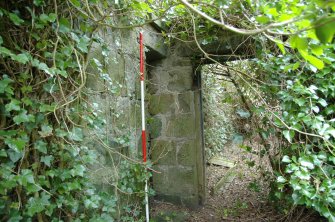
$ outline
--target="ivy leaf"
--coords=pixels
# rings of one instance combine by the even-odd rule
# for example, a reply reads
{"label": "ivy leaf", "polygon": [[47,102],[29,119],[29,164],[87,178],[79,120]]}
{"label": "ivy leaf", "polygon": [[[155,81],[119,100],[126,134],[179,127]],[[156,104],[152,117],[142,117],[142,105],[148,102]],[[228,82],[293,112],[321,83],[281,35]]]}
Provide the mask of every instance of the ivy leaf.
{"label": "ivy leaf", "polygon": [[17,14],[13,13],[9,13],[9,17],[10,19],[15,25],[19,26],[25,21],[21,19]]}
{"label": "ivy leaf", "polygon": [[310,169],[314,169],[314,165],[312,161],[311,162],[308,158],[304,157],[301,157],[299,161],[301,165]]}
{"label": "ivy leaf", "polygon": [[40,112],[53,112],[56,106],[56,104],[50,104],[52,105],[45,104],[41,104],[41,105],[39,109]]}
{"label": "ivy leaf", "polygon": [[14,163],[15,163],[23,157],[23,153],[19,153],[13,150],[8,150],[7,153],[9,156],[10,160]]}
{"label": "ivy leaf", "polygon": [[32,217],[33,216],[37,213],[39,213],[47,209],[45,208],[50,205],[50,200],[49,202],[50,196],[51,195],[47,195],[44,191],[41,196],[42,197],[33,197],[29,198],[27,205],[27,212],[28,216]]}
{"label": "ivy leaf", "polygon": [[52,23],[53,22],[56,20],[56,15],[55,13],[51,13],[48,15],[43,13],[43,14],[40,15],[40,20],[45,23],[50,22]]}
{"label": "ivy leaf", "polygon": [[1,54],[6,57],[8,56],[12,56],[15,55],[11,52],[12,51],[4,47],[0,47],[0,54]]}
{"label": "ivy leaf", "polygon": [[283,176],[279,176],[278,178],[277,176],[277,182],[280,183],[285,183],[286,181],[286,180]]}
{"label": "ivy leaf", "polygon": [[294,99],[294,102],[298,104],[300,106],[302,106],[307,102],[306,99],[302,98],[296,98],[298,99]]}
{"label": "ivy leaf", "polygon": [[291,159],[286,155],[284,157],[283,155],[282,162],[285,163],[291,163]]}
{"label": "ivy leaf", "polygon": [[85,170],[86,172],[86,168],[82,165],[77,165],[71,170],[71,174],[74,178],[74,176],[79,176],[83,177],[84,175]]}
{"label": "ivy leaf", "polygon": [[33,184],[34,183],[35,183],[33,172],[29,169],[24,169],[20,171],[22,172],[21,173],[19,178],[18,181],[21,185],[25,186],[29,183]]}
{"label": "ivy leaf", "polygon": [[319,113],[320,109],[318,106],[312,106],[312,110],[316,113]]}
{"label": "ivy leaf", "polygon": [[32,86],[30,86],[24,85],[26,86],[22,86],[21,89],[22,93],[24,94],[32,92],[33,88],[32,90]]}
{"label": "ivy leaf", "polygon": [[14,122],[18,125],[21,123],[28,122],[34,122],[35,120],[35,119],[34,115],[30,114],[27,114],[27,110],[24,110],[22,111],[17,115],[13,118]]}
{"label": "ivy leaf", "polygon": [[13,92],[9,84],[13,82],[13,80],[7,77],[9,76],[5,75],[4,75],[2,80],[0,80],[0,93],[2,93],[6,92],[12,94],[13,94]]}
{"label": "ivy leaf", "polygon": [[47,154],[47,143],[43,142],[45,141],[39,140],[35,142],[34,145],[35,149],[36,149],[42,153]]}
{"label": "ivy leaf", "polygon": [[293,138],[294,138],[295,132],[292,130],[285,130],[282,132],[285,138],[291,143]]}
{"label": "ivy leaf", "polygon": [[55,131],[57,137],[61,137],[62,138],[66,136],[68,136],[68,132],[65,131],[61,129],[57,128]]}
{"label": "ivy leaf", "polygon": [[12,59],[20,63],[25,64],[29,61],[29,58],[27,54],[25,53],[20,53],[22,54],[14,55],[13,54]]}
{"label": "ivy leaf", "polygon": [[68,136],[69,138],[70,139],[74,141],[79,141],[77,142],[83,141],[83,136],[82,129],[77,127],[74,127],[71,132],[70,131]]}
{"label": "ivy leaf", "polygon": [[19,100],[13,99],[12,99],[10,103],[5,106],[6,111],[9,112],[14,110],[16,111],[20,111],[21,108],[20,107],[21,102]]}
{"label": "ivy leaf", "polygon": [[22,152],[26,144],[26,140],[25,140],[21,138],[7,138],[3,141],[8,145],[8,147],[15,151],[19,153]]}
{"label": "ivy leaf", "polygon": [[318,103],[324,107],[326,107],[328,104],[325,99],[320,98],[318,101]]}
{"label": "ivy leaf", "polygon": [[41,131],[38,131],[39,134],[42,138],[47,137],[52,135],[53,128],[49,125],[43,124],[41,127]]}
{"label": "ivy leaf", "polygon": [[48,74],[52,75],[52,73],[50,69],[45,63],[42,62],[38,64],[37,68],[47,73]]}
{"label": "ivy leaf", "polygon": [[46,166],[50,167],[51,165],[52,160],[53,162],[54,157],[50,155],[46,156],[42,156],[41,158],[41,162],[43,162]]}
{"label": "ivy leaf", "polygon": [[35,193],[41,190],[41,188],[40,187],[35,185],[36,184],[28,184],[24,187],[27,189],[27,193],[30,194]]}
{"label": "ivy leaf", "polygon": [[32,106],[33,105],[33,101],[30,99],[26,97],[24,98],[22,98],[22,102],[27,106]]}
{"label": "ivy leaf", "polygon": [[45,91],[51,94],[59,90],[59,88],[57,84],[56,84],[51,80],[49,81],[43,85],[43,87],[44,91]]}
{"label": "ivy leaf", "polygon": [[59,21],[59,32],[63,33],[67,33],[70,32],[71,28],[71,26],[69,20],[65,18],[60,18]]}
{"label": "ivy leaf", "polygon": [[330,134],[334,139],[335,137],[335,129],[331,127],[327,129],[325,133]]}
{"label": "ivy leaf", "polygon": [[88,51],[88,47],[90,39],[91,38],[88,38],[85,34],[84,36],[80,38],[78,44],[77,42],[77,46],[82,52],[87,53]]}

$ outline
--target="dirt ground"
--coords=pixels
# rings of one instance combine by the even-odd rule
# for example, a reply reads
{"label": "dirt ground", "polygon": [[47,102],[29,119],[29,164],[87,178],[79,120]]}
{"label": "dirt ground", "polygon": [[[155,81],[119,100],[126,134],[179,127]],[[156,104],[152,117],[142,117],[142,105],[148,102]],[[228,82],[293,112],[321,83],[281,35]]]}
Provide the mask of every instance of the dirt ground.
{"label": "dirt ground", "polygon": [[[152,217],[157,222],[171,221],[178,222],[186,221],[195,222],[238,221],[249,221],[253,222],[264,221],[281,221],[304,222],[323,221],[322,219],[303,210],[295,210],[285,215],[277,210],[268,201],[269,185],[264,176],[264,173],[271,174],[266,158],[260,158],[258,155],[252,154],[242,149],[237,144],[231,143],[225,147],[224,151],[220,156],[234,162],[235,166],[231,168],[215,165],[207,165],[206,169],[207,187],[207,199],[205,205],[196,210],[192,210],[181,206],[176,206],[172,204],[153,200],[151,204]],[[215,192],[212,191],[221,178],[229,173],[230,177],[229,181],[220,189]]]}

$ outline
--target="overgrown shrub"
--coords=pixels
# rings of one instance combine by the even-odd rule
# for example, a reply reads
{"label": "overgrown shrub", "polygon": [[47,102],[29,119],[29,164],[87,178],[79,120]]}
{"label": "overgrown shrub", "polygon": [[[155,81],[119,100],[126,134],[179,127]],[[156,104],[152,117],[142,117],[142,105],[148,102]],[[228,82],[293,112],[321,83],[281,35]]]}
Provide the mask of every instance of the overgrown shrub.
{"label": "overgrown shrub", "polygon": [[[115,192],[106,192],[96,187],[89,178],[90,167],[97,162],[98,153],[94,149],[106,144],[103,135],[95,141],[93,137],[88,139],[96,142],[102,140],[101,144],[95,143],[95,147],[87,147],[85,142],[88,131],[97,131],[103,129],[106,122],[96,104],[89,101],[86,86],[88,67],[96,71],[95,76],[105,82],[106,91],[111,96],[119,92],[106,73],[105,66],[108,62],[110,48],[97,34],[106,27],[112,26],[113,20],[109,18],[103,19],[115,5],[104,1],[89,1],[83,2],[74,0],[68,1],[30,0],[32,1],[1,1],[0,6],[0,221],[128,221],[141,220],[142,200],[143,192],[139,190],[149,175],[144,169],[143,165],[131,162],[122,164],[120,175],[115,175],[116,181],[111,188],[117,188]],[[88,58],[92,44],[101,47],[103,61]],[[131,205],[126,201],[127,197],[132,199]],[[99,10],[102,6],[107,8]]]}

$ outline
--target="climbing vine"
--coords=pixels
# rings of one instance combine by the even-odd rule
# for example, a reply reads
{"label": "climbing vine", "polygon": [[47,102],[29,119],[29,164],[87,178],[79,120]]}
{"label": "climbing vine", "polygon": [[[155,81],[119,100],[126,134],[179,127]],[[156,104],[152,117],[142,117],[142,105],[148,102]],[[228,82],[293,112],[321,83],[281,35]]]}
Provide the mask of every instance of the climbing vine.
{"label": "climbing vine", "polygon": [[[284,199],[289,205],[282,210],[288,213],[293,212],[289,209],[297,205],[302,205],[312,208],[331,221],[334,221],[334,160],[334,106],[333,68],[334,56],[334,18],[335,6],[333,2],[313,0],[309,1],[247,1],[243,2],[233,1],[209,1],[193,2],[181,0],[185,8],[185,13],[189,13],[194,30],[185,27],[185,32],[190,33],[206,59],[212,63],[228,68],[230,65],[219,60],[220,56],[243,58],[236,49],[232,49],[230,55],[214,55],[206,52],[206,45],[218,39],[207,33],[215,33],[215,27],[243,35],[250,36],[255,50],[253,58],[249,60],[253,73],[245,69],[234,70],[233,75],[238,79],[237,83],[243,88],[247,88],[257,99],[249,99],[251,114],[258,116],[260,122],[258,131],[264,143],[265,153],[269,155],[276,178],[273,189],[275,198]],[[271,147],[270,141],[274,138],[282,138],[281,142]]]}
{"label": "climbing vine", "polygon": [[[107,123],[98,105],[90,100],[90,91],[87,87],[87,80],[93,69],[104,83],[102,93],[118,96],[122,93],[122,83],[111,80],[106,71],[112,49],[98,34],[109,31],[113,34],[115,30],[139,27],[164,17],[170,32],[162,32],[163,37],[187,40],[193,39],[207,61],[227,67],[227,63],[221,63],[204,50],[203,46],[219,39],[217,35],[222,29],[250,36],[255,46],[253,64],[255,75],[248,75],[245,70],[235,72],[239,79],[238,83],[258,95],[257,105],[253,104],[250,110],[261,115],[264,128],[259,131],[263,140],[268,140],[271,133],[284,139],[271,155],[276,181],[273,191],[275,198],[283,199],[295,205],[304,205],[314,209],[331,221],[335,221],[334,192],[334,151],[335,126],[334,121],[334,63],[335,5],[332,1],[311,0],[249,1],[241,2],[235,1],[209,0],[191,3],[185,0],[177,1],[137,1],[73,0],[61,1],[42,0],[18,1],[8,0],[0,3],[0,185],[0,217],[2,221],[62,221],[66,220],[85,221],[141,220],[141,209],[138,198],[143,197],[140,188],[151,173],[144,173],[144,166],[123,154],[124,150],[111,149],[109,139],[100,133]],[[113,198],[102,189],[96,189],[89,177],[91,168],[97,161],[98,153],[88,145],[87,140],[94,141],[97,148],[106,148],[110,156],[117,155],[121,173],[116,173],[115,180],[108,181],[114,192]],[[114,140],[120,148],[129,146],[129,135],[122,135]],[[103,58],[99,59],[91,57],[92,50],[100,47]],[[266,152],[271,152],[267,146]]]}
{"label": "climbing vine", "polygon": [[[107,29],[125,29],[140,26],[152,20],[148,13],[153,13],[152,9],[144,2],[123,2],[119,4],[106,1],[82,1],[72,0],[66,1],[33,0],[25,2],[10,1],[0,2],[0,149],[0,221],[121,221],[141,220],[142,203],[144,181],[150,177],[150,173],[144,171],[144,166],[134,159],[126,158],[120,151],[109,146],[108,139],[102,135],[95,135],[106,127],[106,120],[98,104],[93,102],[89,96],[91,91],[87,86],[87,80],[92,71],[104,84],[104,93],[117,97],[121,92],[121,84],[112,80],[107,73],[106,68],[112,48],[99,34]],[[111,182],[116,191],[97,189],[90,178],[92,165],[97,165],[99,156],[96,149],[102,147],[124,159],[120,165],[120,174],[116,174]],[[102,48],[102,60],[93,57],[89,54],[96,48]],[[128,146],[127,135],[122,135],[116,140],[124,147]],[[120,16],[128,10],[127,20],[123,21]],[[89,141],[100,141],[93,148]],[[164,12],[157,10],[157,16]],[[133,19],[140,15],[142,19]]]}

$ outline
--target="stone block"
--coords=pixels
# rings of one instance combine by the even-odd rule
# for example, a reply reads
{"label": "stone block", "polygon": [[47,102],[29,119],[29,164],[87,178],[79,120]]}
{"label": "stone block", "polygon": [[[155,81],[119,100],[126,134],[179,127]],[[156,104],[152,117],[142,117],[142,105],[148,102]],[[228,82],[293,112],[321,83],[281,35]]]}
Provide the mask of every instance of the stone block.
{"label": "stone block", "polygon": [[170,75],[169,74],[169,66],[167,66],[164,64],[164,60],[162,61],[160,60],[153,64],[154,67],[150,67],[150,68],[148,71],[148,79],[150,80],[148,85],[149,91],[150,93],[154,94],[166,91],[167,87],[168,84],[171,79]]}
{"label": "stone block", "polygon": [[189,195],[191,196],[177,196],[160,193],[155,196],[155,199],[160,200],[167,202],[169,202],[177,205],[186,206],[187,208],[196,209],[200,206],[199,197],[195,194]]}
{"label": "stone block", "polygon": [[155,169],[161,173],[153,173],[153,180],[154,188],[157,194],[167,194],[172,196],[181,197],[186,197],[194,195],[197,193],[197,187],[195,186],[196,176],[196,171],[194,167],[189,167],[167,166],[159,166]]}
{"label": "stone block", "polygon": [[158,164],[167,165],[174,165],[176,162],[176,147],[175,143],[171,141],[159,140],[155,140],[152,142],[151,151],[151,158],[154,163],[157,162]]}
{"label": "stone block", "polygon": [[191,59],[190,61],[189,57],[186,57],[174,56],[172,61],[171,63],[173,67],[178,66],[189,66],[191,67],[192,66]]}
{"label": "stone block", "polygon": [[191,112],[194,108],[194,92],[192,91],[186,91],[188,92],[184,92],[178,95],[178,112],[183,113],[187,113]]}
{"label": "stone block", "polygon": [[149,119],[148,118],[149,126],[149,134],[152,139],[159,137],[162,133],[162,121],[160,117],[158,116],[154,116],[156,117],[153,117]]}
{"label": "stone block", "polygon": [[160,33],[151,26],[145,26],[147,27],[145,28],[150,30],[146,32],[144,32],[143,37],[145,40],[144,42],[147,49],[146,53],[147,61],[153,61],[159,59],[161,59],[167,56],[167,46],[164,42],[164,38],[162,37]]}
{"label": "stone block", "polygon": [[181,144],[178,150],[177,155],[177,161],[179,165],[188,166],[194,166],[196,162],[196,156],[197,152],[196,151],[195,140],[191,140]]}
{"label": "stone block", "polygon": [[119,83],[123,83],[125,76],[125,61],[123,57],[115,53],[112,60],[111,59],[107,65],[106,63],[106,69],[108,73],[110,78],[115,82]]}
{"label": "stone block", "polygon": [[173,91],[181,92],[186,91],[192,89],[193,81],[193,75],[192,68],[190,67],[182,67],[179,69],[177,69],[169,72],[170,77],[172,77],[169,80],[168,87],[167,85],[168,90]]}
{"label": "stone block", "polygon": [[193,115],[191,114],[183,114],[169,120],[168,120],[167,124],[166,135],[168,137],[176,137],[180,138],[189,137],[193,137],[195,133],[195,119]]}
{"label": "stone block", "polygon": [[170,108],[175,102],[174,95],[172,94],[160,94],[158,95],[152,95],[150,96],[149,105],[149,113],[153,115],[155,115],[161,113],[163,114],[168,112],[172,110]]}

